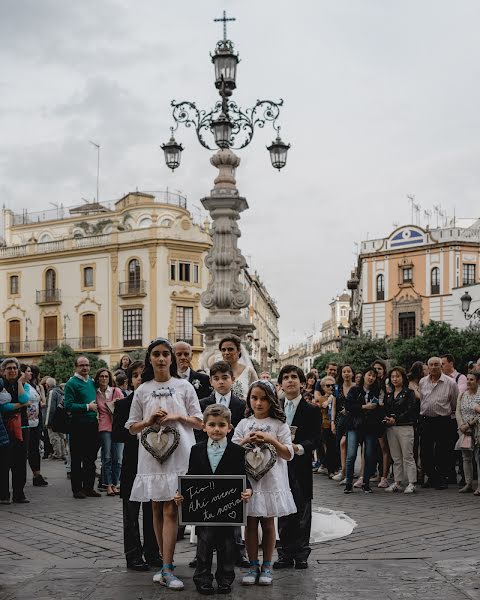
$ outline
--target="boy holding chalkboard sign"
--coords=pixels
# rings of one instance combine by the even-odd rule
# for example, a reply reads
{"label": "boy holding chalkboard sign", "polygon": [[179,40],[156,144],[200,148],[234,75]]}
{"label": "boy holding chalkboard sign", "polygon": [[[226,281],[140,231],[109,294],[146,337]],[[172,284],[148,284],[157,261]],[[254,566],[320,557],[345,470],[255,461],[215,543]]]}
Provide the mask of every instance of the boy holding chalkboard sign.
{"label": "boy holding chalkboard sign", "polygon": [[[193,446],[191,450],[188,471],[187,475],[241,475],[246,476],[245,465],[245,453],[244,449],[228,440],[227,435],[232,429],[230,410],[226,406],[219,404],[213,404],[207,407],[203,415],[203,430],[207,433],[208,439]],[[217,570],[215,575],[218,593],[230,593],[235,576],[234,570],[236,557],[236,549],[233,526],[205,526],[196,526],[197,540],[197,566],[193,578],[198,592],[205,595],[214,594],[212,569],[213,551],[217,551]],[[252,490],[247,478],[246,490],[241,493],[241,499],[246,503],[252,495]],[[177,492],[175,499],[176,504],[180,505],[185,499]]]}

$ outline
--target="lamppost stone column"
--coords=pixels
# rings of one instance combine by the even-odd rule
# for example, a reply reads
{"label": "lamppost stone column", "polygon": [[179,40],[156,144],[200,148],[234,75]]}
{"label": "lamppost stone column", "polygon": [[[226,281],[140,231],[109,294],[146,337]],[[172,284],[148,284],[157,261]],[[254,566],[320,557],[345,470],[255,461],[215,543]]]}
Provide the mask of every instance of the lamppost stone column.
{"label": "lamppost stone column", "polygon": [[240,163],[240,159],[231,149],[220,149],[210,160],[211,164],[218,168],[219,172],[210,195],[201,200],[205,209],[209,211],[212,221],[211,231],[213,244],[204,261],[211,276],[206,290],[201,297],[202,304],[210,313],[203,324],[197,326],[197,330],[204,334],[205,351],[202,355],[202,367],[207,369],[218,353],[218,343],[226,334],[236,334],[242,339],[256,328],[241,314],[241,310],[249,305],[249,291],[245,289],[239,279],[242,269],[246,267],[246,262],[238,246],[238,239],[241,235],[237,222],[240,218],[240,213],[249,208],[246,199],[240,196],[236,186],[235,171]]}

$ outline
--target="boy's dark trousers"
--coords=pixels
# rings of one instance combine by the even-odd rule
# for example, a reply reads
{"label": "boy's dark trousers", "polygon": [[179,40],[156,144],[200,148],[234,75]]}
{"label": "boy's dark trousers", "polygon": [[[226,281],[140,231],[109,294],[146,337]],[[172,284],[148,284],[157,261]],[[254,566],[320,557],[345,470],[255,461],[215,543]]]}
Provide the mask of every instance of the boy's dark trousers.
{"label": "boy's dark trousers", "polygon": [[309,543],[310,538],[312,514],[311,509],[311,499],[305,497],[301,487],[297,482],[290,481],[290,485],[293,497],[297,508],[297,512],[278,519],[278,526],[280,541],[277,551],[279,558],[285,561],[295,560],[298,561],[307,561],[311,550]]}
{"label": "boy's dark trousers", "polygon": [[197,536],[197,566],[193,577],[195,585],[199,587],[205,584],[211,584],[213,580],[212,567],[213,552],[216,550],[217,566],[215,577],[218,585],[230,585],[233,583],[235,576],[234,570],[237,552],[234,536],[234,528],[231,526],[197,526],[195,529]]}
{"label": "boy's dark trousers", "polygon": [[[143,554],[147,563],[160,560],[159,550],[153,527],[152,512],[152,502],[146,502],[143,503],[131,501],[127,498],[123,498],[124,550],[127,564],[133,563],[142,559]],[[140,507],[142,507],[143,519],[143,546],[142,546],[139,527],[139,517]]]}

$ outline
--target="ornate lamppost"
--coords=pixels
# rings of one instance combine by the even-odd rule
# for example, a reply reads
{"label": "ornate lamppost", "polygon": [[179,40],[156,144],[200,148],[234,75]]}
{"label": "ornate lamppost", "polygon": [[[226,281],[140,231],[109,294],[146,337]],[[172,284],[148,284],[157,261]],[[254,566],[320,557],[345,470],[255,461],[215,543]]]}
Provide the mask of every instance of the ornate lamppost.
{"label": "ornate lamppost", "polygon": [[240,196],[236,185],[235,172],[241,160],[232,150],[245,148],[252,141],[256,127],[263,128],[269,121],[276,132],[276,138],[268,148],[272,165],[279,170],[285,166],[290,145],[283,142],[280,136],[280,127],[277,122],[283,101],[258,100],[252,108],[242,110],[231,98],[236,86],[236,76],[239,57],[234,49],[234,45],[227,37],[226,23],[236,19],[227,17],[223,10],[223,17],[213,21],[223,22],[223,39],[218,42],[212,58],[215,71],[215,85],[221,98],[209,112],[197,108],[196,104],[190,101],[172,102],[174,125],[171,129],[171,139],[162,146],[167,166],[173,171],[180,165],[183,146],[175,140],[174,134],[180,123],[189,128],[194,128],[199,142],[206,149],[218,151],[209,160],[219,171],[209,196],[200,201],[209,212],[212,222],[211,230],[213,244],[204,261],[211,275],[207,289],[201,296],[202,305],[210,311],[205,323],[196,327],[205,337],[205,351],[201,362],[207,367],[210,357],[216,353],[219,340],[226,334],[235,333],[242,338],[256,328],[240,312],[249,305],[249,293],[238,279],[247,262],[238,247],[238,239],[241,234],[237,222],[240,218],[240,213],[249,208],[246,199]]}
{"label": "ornate lamppost", "polygon": [[469,313],[470,308],[472,300],[472,297],[467,290],[460,299],[461,301],[461,307],[464,314],[465,319],[469,321],[473,320],[480,321],[480,307],[471,313]]}

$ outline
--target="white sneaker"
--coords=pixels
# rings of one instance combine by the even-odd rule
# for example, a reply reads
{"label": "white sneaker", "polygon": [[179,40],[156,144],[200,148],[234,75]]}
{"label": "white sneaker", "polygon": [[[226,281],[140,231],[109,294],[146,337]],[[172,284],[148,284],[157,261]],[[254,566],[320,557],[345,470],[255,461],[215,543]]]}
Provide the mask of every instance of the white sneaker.
{"label": "white sneaker", "polygon": [[341,471],[339,473],[335,474],[332,478],[332,480],[340,482],[341,481],[344,479],[344,476]]}
{"label": "white sneaker", "polygon": [[346,485],[347,481],[347,479],[346,478],[342,479],[339,483],[339,485]]}
{"label": "white sneaker", "polygon": [[242,585],[255,585],[259,579],[259,568],[257,567],[250,567],[249,571],[243,576],[242,581]]}
{"label": "white sneaker", "polygon": [[392,493],[402,491],[403,488],[395,482],[388,486],[389,487],[385,488],[385,492],[389,492]]}
{"label": "white sneaker", "polygon": [[261,585],[265,586],[273,584],[272,583],[273,577],[272,572],[269,568],[265,568],[264,570],[263,566],[258,579],[258,584]]}
{"label": "white sneaker", "polygon": [[353,485],[353,487],[357,488],[361,488],[363,485],[363,477],[360,477]]}
{"label": "white sneaker", "polygon": [[415,484],[411,483],[409,483],[405,489],[404,492],[406,494],[410,494],[415,492],[416,491]]}
{"label": "white sneaker", "polygon": [[313,471],[317,474],[329,475],[328,474],[328,470],[325,466],[321,466],[315,471]]}
{"label": "white sneaker", "polygon": [[389,484],[387,479],[383,477],[382,477],[380,481],[377,486],[379,488],[385,488],[385,489],[389,487]]}
{"label": "white sneaker", "polygon": [[183,590],[184,586],[183,582],[179,579],[170,571],[165,571],[161,570],[153,576],[153,581],[173,590]]}

